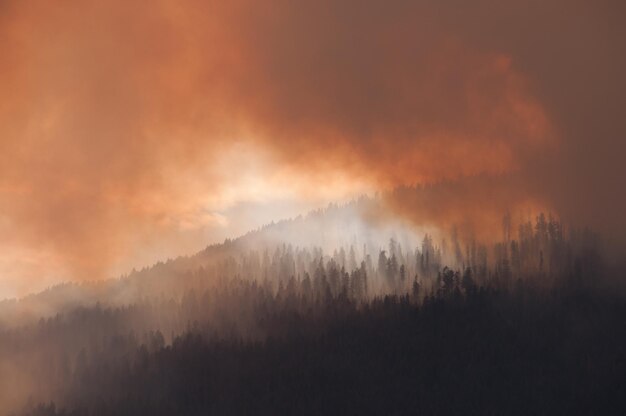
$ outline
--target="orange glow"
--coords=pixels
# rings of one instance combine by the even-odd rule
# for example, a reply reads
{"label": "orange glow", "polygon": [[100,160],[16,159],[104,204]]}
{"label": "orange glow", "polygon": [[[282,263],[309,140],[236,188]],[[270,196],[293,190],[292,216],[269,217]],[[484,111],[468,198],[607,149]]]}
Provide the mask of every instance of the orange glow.
{"label": "orange glow", "polygon": [[[510,209],[530,203],[556,208],[587,219],[596,217],[593,207],[571,204],[573,192],[553,193],[553,188],[569,181],[549,172],[557,165],[572,173],[581,157],[573,144],[565,154],[567,124],[553,105],[562,96],[540,85],[543,56],[525,58],[526,49],[512,37],[510,49],[482,40],[481,32],[443,5],[407,2],[384,7],[369,1],[354,7],[333,2],[307,2],[297,5],[282,0],[217,2],[186,0],[177,2],[71,1],[60,3],[5,1],[0,10],[0,232],[16,253],[39,253],[54,262],[40,262],[26,254],[18,261],[35,263],[27,272],[7,271],[3,287],[23,288],[29,284],[10,284],[15,279],[50,281],[46,276],[76,279],[108,277],[165,257],[193,252],[212,242],[231,237],[274,219],[268,206],[275,204],[277,216],[292,216],[321,205],[399,186],[479,178],[516,177],[517,197],[506,192],[488,196],[493,206]],[[448,222],[481,215],[483,201],[467,189],[465,204],[449,204],[445,210],[423,209],[421,222]],[[412,207],[390,201],[395,213],[415,220]],[[238,208],[258,204],[258,216],[238,217]],[[477,21],[488,6],[470,11]],[[49,271],[50,264],[60,264],[56,272]]]}

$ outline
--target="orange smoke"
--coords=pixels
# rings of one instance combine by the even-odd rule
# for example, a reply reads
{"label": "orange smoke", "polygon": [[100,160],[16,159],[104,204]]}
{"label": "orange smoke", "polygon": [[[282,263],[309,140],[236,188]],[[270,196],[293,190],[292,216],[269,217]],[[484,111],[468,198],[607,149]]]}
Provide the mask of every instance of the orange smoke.
{"label": "orange smoke", "polygon": [[[34,260],[6,279],[37,279],[50,274],[49,266],[72,278],[98,278],[160,257],[194,251],[209,241],[242,231],[270,217],[242,220],[238,215],[252,206],[283,206],[280,215],[288,215],[326,201],[397,186],[459,180],[468,176],[482,178],[515,176],[508,191],[488,197],[498,206],[512,208],[521,201],[551,199],[540,173],[549,167],[570,165],[560,160],[564,126],[555,122],[554,93],[540,89],[543,74],[535,69],[545,55],[527,56],[522,44],[502,27],[494,29],[484,12],[492,9],[488,0],[474,6],[465,22],[457,11],[433,2],[313,1],[160,1],[148,3],[115,0],[106,2],[66,0],[60,4],[34,0],[30,2],[10,1],[0,4],[0,178],[0,245],[17,253],[41,252],[56,260],[43,265]],[[431,221],[445,222],[482,213],[476,201],[450,205]],[[500,43],[482,40],[473,20],[504,34]],[[396,213],[405,214],[411,207],[391,203]],[[565,206],[567,195],[547,204]],[[476,194],[468,191],[461,196],[470,201]],[[517,14],[497,9],[501,17]],[[431,208],[421,210],[426,218]]]}

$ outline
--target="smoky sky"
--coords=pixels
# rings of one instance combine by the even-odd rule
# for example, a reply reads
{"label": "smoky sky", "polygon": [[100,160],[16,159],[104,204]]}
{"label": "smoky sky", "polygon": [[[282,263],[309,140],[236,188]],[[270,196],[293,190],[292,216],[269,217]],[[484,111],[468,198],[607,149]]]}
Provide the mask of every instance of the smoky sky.
{"label": "smoky sky", "polygon": [[[37,1],[0,1],[0,227],[5,260],[2,280],[16,287],[51,274],[79,279],[104,277],[114,264],[129,265],[142,262],[141,251],[182,253],[217,236],[244,231],[227,225],[249,223],[238,218],[239,206],[282,204],[284,215],[321,201],[404,185],[459,182],[462,192],[428,190],[442,210],[425,209],[416,221],[445,223],[532,201],[571,221],[599,228],[621,246],[625,232],[625,95],[624,6],[618,1],[368,1],[157,1],[153,2]],[[410,207],[395,200],[390,206],[397,215],[413,215]]]}

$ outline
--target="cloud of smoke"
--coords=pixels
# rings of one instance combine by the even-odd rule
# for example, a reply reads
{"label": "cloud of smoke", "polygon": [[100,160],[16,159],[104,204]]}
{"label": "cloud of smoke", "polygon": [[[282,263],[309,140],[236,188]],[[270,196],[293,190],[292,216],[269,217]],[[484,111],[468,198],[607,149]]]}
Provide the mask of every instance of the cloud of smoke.
{"label": "cloud of smoke", "polygon": [[610,231],[618,243],[625,234],[624,168],[624,80],[623,26],[617,19],[618,2],[542,1],[520,6],[487,0],[476,2],[376,1],[232,2],[194,1],[138,3],[114,2],[4,2],[0,4],[0,89],[0,225],[3,247],[20,248],[17,253],[42,252],[55,260],[45,264],[27,258],[30,265],[3,279],[41,280],[52,265],[74,278],[92,278],[161,256],[192,251],[217,236],[246,231],[235,225],[251,226],[270,217],[240,220],[241,206],[283,204],[285,216],[324,201],[403,185],[459,181],[455,192],[437,185],[429,191],[435,204],[424,201],[420,210],[411,209],[411,199],[394,199],[389,206],[419,222],[470,222],[497,207],[549,206],[564,217]]}

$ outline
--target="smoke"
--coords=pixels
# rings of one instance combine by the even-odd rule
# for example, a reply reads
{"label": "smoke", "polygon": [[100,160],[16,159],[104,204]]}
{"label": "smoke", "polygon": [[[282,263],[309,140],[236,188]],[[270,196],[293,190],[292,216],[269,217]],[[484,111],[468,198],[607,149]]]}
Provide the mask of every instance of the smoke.
{"label": "smoke", "polygon": [[[617,2],[547,1],[521,5],[498,2],[360,1],[250,2],[160,1],[150,3],[64,1],[62,6],[42,1],[0,3],[0,126],[0,210],[1,246],[23,254],[16,261],[29,264],[2,278],[33,282],[55,273],[76,279],[100,277],[138,263],[195,250],[209,240],[240,232],[270,218],[273,210],[257,218],[239,218],[243,206],[283,206],[275,211],[289,216],[307,207],[367,191],[388,190],[397,186],[457,181],[460,192],[430,190],[437,207],[412,211],[409,200],[395,199],[388,206],[417,223],[470,222],[496,207],[510,210],[531,205],[552,208],[565,218],[606,230],[621,244],[624,234],[624,132],[624,31]],[[45,253],[50,262],[35,261],[30,253]],[[500,191],[484,193],[495,180]]]}

